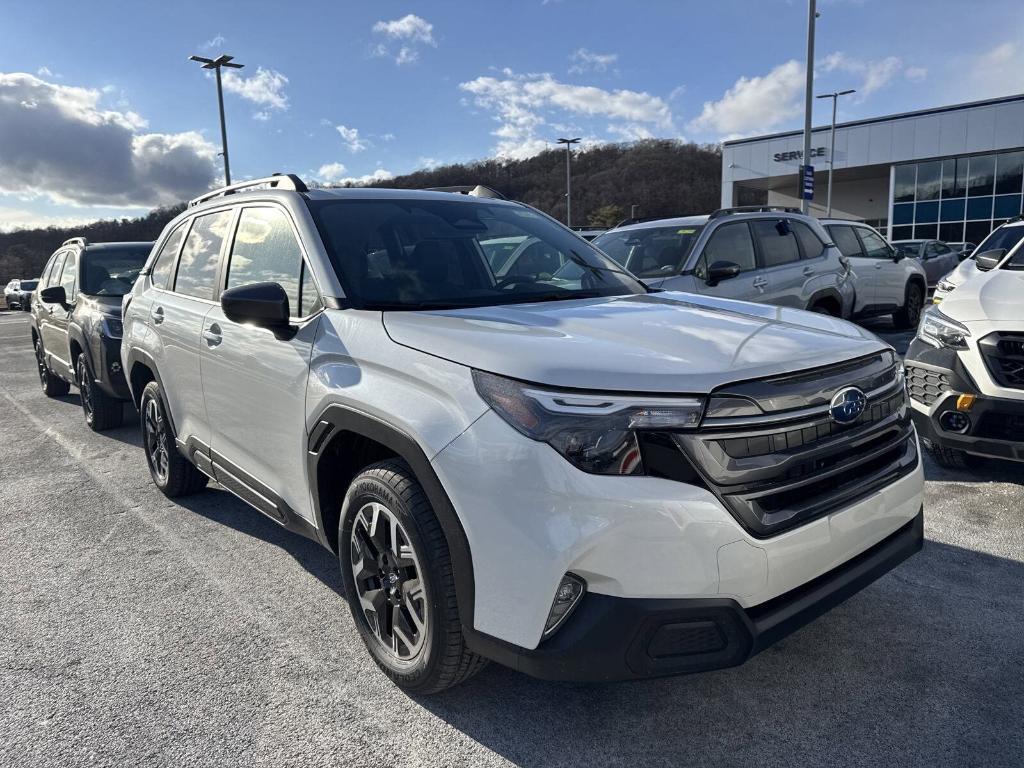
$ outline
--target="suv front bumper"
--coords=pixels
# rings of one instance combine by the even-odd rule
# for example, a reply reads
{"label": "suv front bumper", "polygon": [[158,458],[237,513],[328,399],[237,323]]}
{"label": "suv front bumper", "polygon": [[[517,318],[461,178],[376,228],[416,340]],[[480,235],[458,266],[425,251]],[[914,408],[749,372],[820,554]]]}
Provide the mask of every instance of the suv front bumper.
{"label": "suv front bumper", "polygon": [[467,641],[475,651],[521,672],[543,679],[588,682],[610,681],[699,672],[738,665],[832,609],[922,549],[924,536],[923,507],[911,521],[865,552],[812,581],[757,607],[744,609],[736,600],[725,598],[665,599],[631,599],[588,593],[562,629],[535,649],[529,650],[472,632]]}

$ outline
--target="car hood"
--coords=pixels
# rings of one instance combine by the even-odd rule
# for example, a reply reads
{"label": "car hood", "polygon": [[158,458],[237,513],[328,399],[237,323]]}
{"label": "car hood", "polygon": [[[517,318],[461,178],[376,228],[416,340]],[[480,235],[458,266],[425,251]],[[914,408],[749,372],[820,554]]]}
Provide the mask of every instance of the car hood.
{"label": "car hood", "polygon": [[941,302],[942,313],[960,322],[985,321],[998,322],[1024,322],[1024,272],[1004,269],[998,269],[987,272],[977,272]]}
{"label": "car hood", "polygon": [[122,314],[122,296],[113,296],[85,295],[79,294],[84,301],[84,308],[99,313],[116,318],[120,318]]}
{"label": "car hood", "polygon": [[463,365],[514,378],[558,387],[637,392],[706,393],[726,383],[831,364],[884,349],[888,346],[873,334],[844,321],[803,311],[679,293],[665,293],[426,312],[384,312],[384,323],[390,337],[398,343]]}
{"label": "car hood", "polygon": [[976,263],[973,259],[966,259],[953,270],[949,274],[944,277],[958,287],[960,285],[973,276],[979,273]]}

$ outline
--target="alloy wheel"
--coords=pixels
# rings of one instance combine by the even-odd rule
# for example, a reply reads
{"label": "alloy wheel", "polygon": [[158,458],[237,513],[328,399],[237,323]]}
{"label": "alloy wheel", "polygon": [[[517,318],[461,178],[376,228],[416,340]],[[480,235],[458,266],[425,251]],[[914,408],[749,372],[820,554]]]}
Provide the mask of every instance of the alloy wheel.
{"label": "alloy wheel", "polygon": [[375,638],[392,656],[401,661],[409,661],[422,650],[427,635],[429,615],[419,560],[406,531],[394,513],[381,503],[371,502],[360,508],[353,523],[350,536],[351,564],[355,588],[363,616]]}
{"label": "alloy wheel", "polygon": [[151,397],[146,403],[143,421],[144,439],[144,444],[147,460],[153,473],[161,484],[167,482],[169,461],[167,428],[162,412],[156,400]]}
{"label": "alloy wheel", "polygon": [[45,361],[45,357],[41,343],[37,340],[35,344],[37,367],[41,385],[45,392],[47,385],[48,372]]}
{"label": "alloy wheel", "polygon": [[94,412],[93,409],[93,396],[91,387],[91,383],[86,364],[83,356],[80,356],[78,366],[78,380],[81,402],[86,417],[87,423],[92,424]]}

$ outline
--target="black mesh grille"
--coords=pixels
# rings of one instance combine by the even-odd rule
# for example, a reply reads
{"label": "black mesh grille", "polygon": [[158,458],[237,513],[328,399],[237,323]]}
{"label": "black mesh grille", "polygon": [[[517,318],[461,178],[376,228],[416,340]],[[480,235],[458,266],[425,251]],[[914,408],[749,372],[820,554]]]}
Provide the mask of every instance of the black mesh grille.
{"label": "black mesh grille", "polygon": [[915,400],[929,406],[933,405],[944,393],[950,391],[951,387],[948,376],[944,373],[929,370],[907,364],[906,368],[907,386],[910,396]]}
{"label": "black mesh grille", "polygon": [[1003,332],[993,334],[981,340],[979,345],[990,372],[997,383],[1002,386],[1015,389],[1024,389],[1024,334]]}

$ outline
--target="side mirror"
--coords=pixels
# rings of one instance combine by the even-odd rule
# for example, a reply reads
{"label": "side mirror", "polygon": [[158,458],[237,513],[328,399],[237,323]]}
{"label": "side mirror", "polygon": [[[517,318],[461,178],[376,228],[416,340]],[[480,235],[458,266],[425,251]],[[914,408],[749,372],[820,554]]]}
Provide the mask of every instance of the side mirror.
{"label": "side mirror", "polygon": [[45,288],[39,291],[40,300],[45,303],[52,304],[59,304],[63,307],[68,306],[66,293],[64,288],[58,285]]}
{"label": "side mirror", "polygon": [[736,263],[728,261],[716,261],[709,266],[706,282],[708,286],[714,287],[720,282],[724,280],[736,277],[742,272],[741,267]]}
{"label": "side mirror", "polygon": [[273,282],[263,282],[239,286],[224,291],[221,296],[221,305],[226,317],[233,322],[253,325],[271,330],[278,339],[289,339],[293,337],[297,329],[290,324],[290,310],[288,297],[281,285]]}
{"label": "side mirror", "polygon": [[1006,253],[1005,249],[994,249],[978,254],[974,257],[979,270],[984,271],[989,271],[996,268],[1002,260]]}

